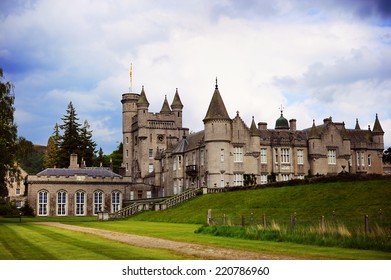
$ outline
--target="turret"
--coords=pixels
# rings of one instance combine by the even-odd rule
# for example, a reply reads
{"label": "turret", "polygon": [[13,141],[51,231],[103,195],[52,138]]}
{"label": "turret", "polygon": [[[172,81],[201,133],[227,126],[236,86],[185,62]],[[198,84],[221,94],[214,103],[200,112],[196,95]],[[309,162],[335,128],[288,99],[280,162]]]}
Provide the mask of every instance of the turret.
{"label": "turret", "polygon": [[259,150],[260,142],[260,132],[257,127],[254,120],[254,115],[252,118],[252,122],[250,128],[251,147],[251,149],[254,153],[255,152]]}
{"label": "turret", "polygon": [[171,114],[172,111],[171,110],[167,100],[167,96],[166,95],[163,103],[162,108],[160,112],[162,114]]}
{"label": "turret", "polygon": [[378,118],[378,114],[376,114],[376,116],[372,132],[373,138],[374,143],[379,144],[379,148],[382,149],[384,149],[384,132],[380,124],[380,122]]}
{"label": "turret", "polygon": [[309,150],[309,156],[312,158],[317,158],[318,156],[321,142],[321,138],[319,133],[317,129],[315,124],[315,120],[313,120],[313,124],[310,130],[308,138]]}
{"label": "turret", "polygon": [[179,96],[178,89],[177,87],[173,101],[171,105],[172,111],[175,115],[176,121],[176,125],[178,128],[182,128],[182,111],[184,106],[183,105]]}
{"label": "turret", "polygon": [[138,123],[139,127],[141,127],[146,126],[147,122],[146,116],[147,116],[149,105],[149,103],[144,90],[144,86],[142,86],[142,90],[138,99],[137,104],[138,119]]}

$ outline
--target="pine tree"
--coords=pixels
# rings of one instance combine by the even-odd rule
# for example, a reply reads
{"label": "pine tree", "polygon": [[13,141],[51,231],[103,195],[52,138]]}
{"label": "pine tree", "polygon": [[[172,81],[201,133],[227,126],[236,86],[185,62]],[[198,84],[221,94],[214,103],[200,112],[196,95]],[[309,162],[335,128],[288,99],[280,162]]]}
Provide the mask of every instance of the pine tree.
{"label": "pine tree", "polygon": [[77,115],[72,103],[70,102],[67,109],[66,114],[62,119],[64,124],[59,126],[63,130],[63,134],[60,139],[58,156],[59,158],[59,166],[64,168],[69,166],[69,160],[72,153],[80,154],[81,141],[80,132],[80,124],[76,121],[78,121]]}
{"label": "pine tree", "polygon": [[47,147],[44,158],[44,167],[47,168],[51,168],[59,166],[59,150],[60,140],[61,138],[59,125],[56,123],[53,134],[49,137]]}
{"label": "pine tree", "polygon": [[90,126],[87,120],[85,120],[83,126],[80,130],[80,156],[84,159],[86,166],[92,166],[95,153],[96,143],[93,141],[92,136],[92,131],[89,130]]}
{"label": "pine tree", "polygon": [[14,105],[13,85],[9,82],[3,82],[3,71],[0,67],[0,197],[4,197],[8,196],[8,193],[6,181],[6,176],[8,172],[14,173],[17,170],[13,170],[17,147],[16,143],[17,137],[17,127],[14,121],[14,113],[15,109],[13,103]]}

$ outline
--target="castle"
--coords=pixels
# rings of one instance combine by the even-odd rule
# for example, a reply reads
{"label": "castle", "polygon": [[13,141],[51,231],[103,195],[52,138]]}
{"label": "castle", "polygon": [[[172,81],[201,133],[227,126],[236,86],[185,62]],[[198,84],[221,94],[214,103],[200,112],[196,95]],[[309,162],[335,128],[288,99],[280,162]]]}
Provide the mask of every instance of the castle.
{"label": "castle", "polygon": [[256,125],[254,118],[249,126],[243,121],[238,112],[233,119],[229,117],[216,81],[215,88],[209,106],[203,119],[204,130],[194,133],[189,133],[189,129],[182,126],[183,105],[177,89],[170,106],[166,95],[159,113],[148,112],[149,103],[143,86],[140,94],[126,93],[122,95],[123,121],[123,152],[124,176],[130,183],[130,199],[167,196],[178,194],[191,187],[217,187],[242,186],[247,180],[262,184],[272,181],[285,181],[293,179],[302,179],[309,175],[335,175],[342,172],[354,173],[383,174],[382,156],[384,148],[384,133],[376,113],[373,129],[361,129],[357,119],[355,129],[346,129],[344,122],[334,122],[331,117],[327,118],[319,126],[314,123],[306,129],[297,130],[296,119],[286,120],[282,111],[273,128],[268,128],[268,123],[260,122]]}

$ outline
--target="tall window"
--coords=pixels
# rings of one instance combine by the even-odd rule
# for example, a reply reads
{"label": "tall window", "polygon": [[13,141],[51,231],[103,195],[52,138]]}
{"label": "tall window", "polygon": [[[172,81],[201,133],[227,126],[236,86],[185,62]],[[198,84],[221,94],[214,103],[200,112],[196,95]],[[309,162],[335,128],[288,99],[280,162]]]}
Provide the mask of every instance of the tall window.
{"label": "tall window", "polygon": [[130,200],[134,200],[134,191],[130,191]]}
{"label": "tall window", "polygon": [[290,163],[290,149],[288,148],[281,148],[281,163]]}
{"label": "tall window", "polygon": [[267,175],[261,175],[261,184],[266,184],[267,182]]}
{"label": "tall window", "polygon": [[243,162],[243,147],[234,147],[234,162]]}
{"label": "tall window", "polygon": [[226,186],[223,184],[225,183],[224,178],[224,174],[223,173],[221,174],[220,187],[224,188],[222,187]]}
{"label": "tall window", "polygon": [[154,168],[153,164],[151,162],[148,166],[148,172],[151,173],[153,172]]}
{"label": "tall window", "polygon": [[234,174],[234,185],[237,186],[243,186],[243,174]]}
{"label": "tall window", "polygon": [[48,194],[46,191],[42,191],[38,193],[38,215],[41,216],[47,216],[48,214]]}
{"label": "tall window", "polygon": [[194,152],[192,152],[192,165],[196,165],[196,153]]}
{"label": "tall window", "polygon": [[173,170],[176,171],[177,165],[177,160],[176,156],[174,156],[173,163]]}
{"label": "tall window", "polygon": [[304,154],[303,150],[299,149],[301,150],[297,150],[297,162],[299,165],[303,165],[304,163]]}
{"label": "tall window", "polygon": [[267,149],[265,148],[261,148],[260,155],[260,160],[261,164],[267,164]]}
{"label": "tall window", "polygon": [[220,156],[220,162],[224,162],[224,149],[221,149]]}
{"label": "tall window", "polygon": [[76,192],[76,215],[85,215],[85,193],[81,191],[77,191],[79,192]]}
{"label": "tall window", "polygon": [[153,157],[153,149],[149,149],[149,158],[152,159]]}
{"label": "tall window", "polygon": [[371,155],[369,154],[367,158],[367,165],[370,166],[371,166],[372,162]]}
{"label": "tall window", "polygon": [[178,156],[178,169],[181,169],[182,163],[182,157],[180,156]]}
{"label": "tall window", "polygon": [[66,214],[66,193],[65,191],[61,191],[57,193],[57,215],[60,216],[65,216]]}
{"label": "tall window", "polygon": [[332,164],[335,165],[336,163],[336,150],[328,150],[328,164]]}
{"label": "tall window", "polygon": [[94,192],[94,212],[92,213],[96,214],[101,211],[103,210],[103,192],[99,191],[95,191],[97,192]]}
{"label": "tall window", "polygon": [[205,154],[204,156],[204,150],[201,150],[200,155],[200,165],[203,166],[204,166],[204,158]]}
{"label": "tall window", "polygon": [[116,212],[120,210],[120,205],[121,207],[120,200],[120,193],[119,191],[116,191],[112,192],[111,200],[112,206],[112,212]]}

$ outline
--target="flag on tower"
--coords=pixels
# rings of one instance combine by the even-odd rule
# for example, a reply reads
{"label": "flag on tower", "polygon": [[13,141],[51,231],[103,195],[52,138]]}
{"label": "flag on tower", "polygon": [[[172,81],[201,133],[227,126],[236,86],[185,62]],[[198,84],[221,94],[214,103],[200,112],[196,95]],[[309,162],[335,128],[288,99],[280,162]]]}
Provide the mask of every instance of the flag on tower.
{"label": "flag on tower", "polygon": [[132,90],[132,65],[131,63],[130,70],[130,93]]}

